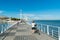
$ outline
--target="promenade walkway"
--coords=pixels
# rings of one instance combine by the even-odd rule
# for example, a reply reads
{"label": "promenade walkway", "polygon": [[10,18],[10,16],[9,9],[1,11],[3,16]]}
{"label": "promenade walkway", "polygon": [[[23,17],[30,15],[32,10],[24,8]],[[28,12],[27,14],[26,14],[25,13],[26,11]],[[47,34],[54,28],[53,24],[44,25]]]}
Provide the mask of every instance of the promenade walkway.
{"label": "promenade walkway", "polygon": [[54,40],[54,39],[47,35],[41,32],[41,34],[40,35],[32,33],[31,30],[31,26],[23,23],[19,23],[21,24],[15,25],[8,30],[7,29],[5,37],[1,40]]}

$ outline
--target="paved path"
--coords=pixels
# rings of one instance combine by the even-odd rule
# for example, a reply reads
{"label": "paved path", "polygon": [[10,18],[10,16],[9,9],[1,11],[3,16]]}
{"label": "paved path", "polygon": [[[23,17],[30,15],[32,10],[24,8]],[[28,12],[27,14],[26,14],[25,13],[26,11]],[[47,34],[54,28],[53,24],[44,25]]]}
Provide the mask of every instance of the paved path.
{"label": "paved path", "polygon": [[5,40],[54,40],[54,39],[45,34],[44,35],[41,31],[41,35],[35,34],[34,33],[32,34],[31,30],[31,26],[26,24],[21,24],[21,23],[18,25],[16,25],[11,28],[6,32],[6,36],[2,39]]}

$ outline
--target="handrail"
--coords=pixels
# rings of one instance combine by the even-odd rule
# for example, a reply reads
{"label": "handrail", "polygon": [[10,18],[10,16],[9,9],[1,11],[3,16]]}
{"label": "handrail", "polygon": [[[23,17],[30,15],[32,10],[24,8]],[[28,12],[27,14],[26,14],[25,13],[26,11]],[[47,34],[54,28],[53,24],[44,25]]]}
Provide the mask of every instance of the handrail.
{"label": "handrail", "polygon": [[[60,27],[57,26],[53,26],[53,25],[39,24],[37,25],[39,27],[39,30],[43,31],[45,33],[47,32],[48,35],[50,35],[58,40],[60,40]],[[50,27],[52,27],[50,28]],[[51,28],[53,28],[51,29]]]}
{"label": "handrail", "polygon": [[10,25],[9,23],[3,25],[2,23],[0,33],[1,34],[7,30],[14,25],[18,23],[19,22],[16,22]]}
{"label": "handrail", "polygon": [[39,25],[43,25],[48,26],[46,25],[51,26],[52,26],[56,28],[60,27],[60,26],[56,26],[45,24],[36,23]]}

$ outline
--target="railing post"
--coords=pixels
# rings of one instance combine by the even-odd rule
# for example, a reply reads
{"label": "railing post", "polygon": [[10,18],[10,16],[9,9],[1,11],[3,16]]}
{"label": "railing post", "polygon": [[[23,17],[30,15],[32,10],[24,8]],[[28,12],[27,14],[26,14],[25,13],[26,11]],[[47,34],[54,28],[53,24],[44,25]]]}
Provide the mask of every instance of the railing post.
{"label": "railing post", "polygon": [[42,28],[42,23],[41,26],[41,31],[43,31]]}
{"label": "railing post", "polygon": [[49,25],[47,25],[47,33],[49,36]]}
{"label": "railing post", "polygon": [[40,28],[40,32],[41,30],[41,23],[38,27]]}
{"label": "railing post", "polygon": [[43,27],[44,29],[44,34],[45,32],[45,27]]}
{"label": "railing post", "polygon": [[3,33],[3,25],[1,26],[2,28],[1,33]]}
{"label": "railing post", "polygon": [[58,27],[58,36],[59,40],[60,40],[60,27]]}
{"label": "railing post", "polygon": [[6,31],[6,25],[4,25],[4,31]]}
{"label": "railing post", "polygon": [[53,29],[52,31],[52,38],[53,36]]}

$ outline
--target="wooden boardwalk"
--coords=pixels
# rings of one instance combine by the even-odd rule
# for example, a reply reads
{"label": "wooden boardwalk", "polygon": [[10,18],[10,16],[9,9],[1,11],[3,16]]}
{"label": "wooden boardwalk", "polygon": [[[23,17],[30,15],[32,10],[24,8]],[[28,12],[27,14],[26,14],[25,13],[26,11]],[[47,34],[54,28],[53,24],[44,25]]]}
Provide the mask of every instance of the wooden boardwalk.
{"label": "wooden boardwalk", "polygon": [[41,34],[40,35],[32,33],[31,30],[31,26],[26,24],[22,24],[20,23],[19,25],[15,25],[8,30],[7,30],[3,39],[1,40],[56,40],[47,35],[41,32]]}

